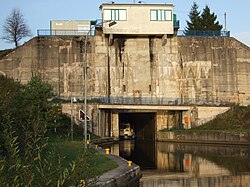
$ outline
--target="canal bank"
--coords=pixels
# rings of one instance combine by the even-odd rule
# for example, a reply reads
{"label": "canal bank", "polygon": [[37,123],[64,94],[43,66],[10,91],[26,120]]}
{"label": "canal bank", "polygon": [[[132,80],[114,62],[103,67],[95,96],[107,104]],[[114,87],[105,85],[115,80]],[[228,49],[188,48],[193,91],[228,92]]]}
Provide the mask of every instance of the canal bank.
{"label": "canal bank", "polygon": [[239,145],[249,145],[250,147],[250,133],[248,132],[240,132],[220,131],[171,131],[163,132],[161,131],[157,133],[157,141],[176,142],[200,143],[211,144],[220,144]]}
{"label": "canal bank", "polygon": [[105,173],[98,178],[98,181],[96,185],[98,187],[139,187],[140,180],[142,176],[141,172],[140,171],[140,167],[130,161],[126,160],[118,155],[110,154],[108,150],[107,151],[99,147],[98,146],[98,145],[107,143],[111,143],[118,142],[117,139],[111,138],[100,138],[102,139],[93,140],[92,143],[95,144],[97,149],[100,154],[103,154],[118,164],[118,167]]}

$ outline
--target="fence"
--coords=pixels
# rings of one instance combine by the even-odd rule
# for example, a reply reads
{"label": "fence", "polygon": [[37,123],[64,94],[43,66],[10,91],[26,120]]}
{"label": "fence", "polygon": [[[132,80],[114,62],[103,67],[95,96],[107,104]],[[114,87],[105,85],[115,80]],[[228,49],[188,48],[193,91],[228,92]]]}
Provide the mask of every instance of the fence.
{"label": "fence", "polygon": [[189,31],[183,30],[179,30],[178,29],[177,36],[184,36],[201,37],[230,37],[230,31],[220,31],[204,30],[193,30]]}
{"label": "fence", "polygon": [[[143,105],[159,105],[186,106],[194,105],[201,106],[231,106],[236,103],[226,98],[213,99],[211,98],[176,98],[156,97],[87,97],[87,102],[90,103],[95,103],[112,104],[133,105],[138,105],[136,104]],[[57,99],[61,99],[65,101],[66,102],[70,102],[70,95],[69,97],[65,96],[60,96],[60,98],[54,98]],[[85,100],[83,96],[71,96],[74,97],[81,103]]]}
{"label": "fence", "polygon": [[94,36],[95,34],[95,29],[87,30],[58,30],[44,29],[41,29],[37,30],[37,36],[87,36],[85,35],[90,36]]}
{"label": "fence", "polygon": [[166,105],[179,106],[177,105],[186,106],[194,105],[201,106],[231,106],[232,104],[229,100],[223,99],[217,100],[219,99],[211,99],[191,98],[160,98],[142,97],[138,98],[134,97],[94,97],[92,98],[88,98],[88,102],[92,102],[110,104],[116,104],[137,105]]}

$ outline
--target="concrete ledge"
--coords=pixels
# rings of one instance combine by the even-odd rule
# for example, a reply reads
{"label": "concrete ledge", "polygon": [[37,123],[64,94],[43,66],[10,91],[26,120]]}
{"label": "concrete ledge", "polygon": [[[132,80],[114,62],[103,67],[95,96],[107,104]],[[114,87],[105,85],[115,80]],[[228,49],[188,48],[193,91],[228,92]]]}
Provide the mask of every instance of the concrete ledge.
{"label": "concrete ledge", "polygon": [[180,132],[158,132],[157,135],[157,141],[181,142],[193,143],[214,144],[218,144],[237,145],[250,145],[250,133],[246,132],[238,132],[218,131],[198,131],[194,132],[190,131],[182,131]]}
{"label": "concrete ledge", "polygon": [[95,139],[91,140],[91,143],[98,145],[99,144],[112,143],[120,141],[119,140],[119,138],[111,137],[102,137],[104,138]]}
{"label": "concrete ledge", "polygon": [[[112,160],[116,162],[119,166],[116,168],[112,170],[107,172],[100,176],[96,185],[98,187],[139,187],[140,177],[141,179],[142,175],[140,172],[140,167],[137,165],[132,163],[132,165],[130,166],[128,166],[127,162],[128,161],[118,156],[111,154],[105,155],[108,157]],[[103,154],[104,154],[104,150],[98,150]]]}

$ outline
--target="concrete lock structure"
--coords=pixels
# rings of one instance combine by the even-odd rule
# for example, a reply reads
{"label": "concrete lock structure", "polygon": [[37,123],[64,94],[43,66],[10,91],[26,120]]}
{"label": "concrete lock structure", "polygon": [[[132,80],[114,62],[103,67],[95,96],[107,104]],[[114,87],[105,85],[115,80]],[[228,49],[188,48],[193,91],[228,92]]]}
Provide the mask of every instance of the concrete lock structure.
{"label": "concrete lock structure", "polygon": [[[68,99],[72,96],[83,101],[84,93],[84,75],[86,72],[87,83],[87,99],[88,103],[86,113],[90,119],[88,125],[89,130],[97,135],[119,137],[119,124],[124,123],[131,123],[139,139],[156,139],[158,131],[165,128],[191,128],[204,123],[212,119],[217,115],[228,110],[232,104],[249,105],[250,101],[249,75],[250,71],[250,48],[236,39],[228,36],[211,36],[201,37],[177,35],[178,26],[174,12],[173,5],[137,4],[102,4],[101,9],[103,19],[100,25],[96,22],[93,36],[90,31],[79,34],[61,36],[54,34],[43,35],[39,34],[26,43],[0,59],[0,73],[18,80],[22,83],[27,83],[33,75],[38,75],[51,84],[59,98]],[[75,122],[81,125],[78,116],[78,111],[84,108],[80,102],[72,105]],[[63,112],[70,114],[72,107],[68,104],[63,104]],[[108,20],[116,21],[115,25],[109,25]],[[83,63],[88,64],[85,73]],[[134,15],[138,19],[131,19]]]}

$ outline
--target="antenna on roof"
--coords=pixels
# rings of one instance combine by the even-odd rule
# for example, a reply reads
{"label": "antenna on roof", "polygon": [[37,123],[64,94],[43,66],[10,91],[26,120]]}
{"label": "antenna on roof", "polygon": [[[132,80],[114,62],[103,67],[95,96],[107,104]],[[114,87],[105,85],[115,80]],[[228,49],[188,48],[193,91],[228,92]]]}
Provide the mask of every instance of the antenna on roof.
{"label": "antenna on roof", "polygon": [[224,14],[224,20],[225,18],[224,22],[225,20],[224,31],[227,31],[227,24],[226,26],[227,22],[226,24],[227,19],[226,21],[227,17],[226,19],[226,11]]}

